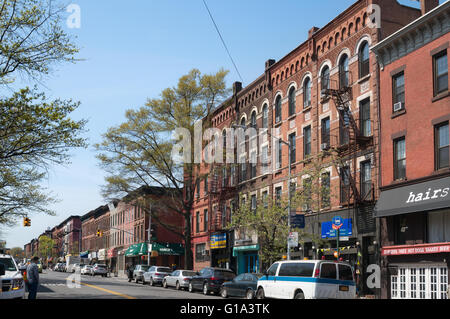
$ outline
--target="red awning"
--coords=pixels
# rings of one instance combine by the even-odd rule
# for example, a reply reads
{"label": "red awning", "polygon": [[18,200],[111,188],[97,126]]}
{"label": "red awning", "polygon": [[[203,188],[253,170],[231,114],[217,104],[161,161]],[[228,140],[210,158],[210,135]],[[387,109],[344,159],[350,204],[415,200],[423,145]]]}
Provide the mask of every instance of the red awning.
{"label": "red awning", "polygon": [[112,258],[117,257],[117,250],[116,248],[112,248],[108,250],[107,253],[107,258]]}
{"label": "red awning", "polygon": [[382,256],[410,255],[421,254],[449,253],[450,253],[450,243],[437,243],[427,244],[411,245],[391,246],[382,248]]}

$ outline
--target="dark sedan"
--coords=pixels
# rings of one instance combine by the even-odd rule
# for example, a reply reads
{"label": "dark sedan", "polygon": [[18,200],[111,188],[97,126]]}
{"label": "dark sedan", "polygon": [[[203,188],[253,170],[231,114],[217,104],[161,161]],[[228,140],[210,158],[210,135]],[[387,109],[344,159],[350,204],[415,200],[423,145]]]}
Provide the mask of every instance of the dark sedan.
{"label": "dark sedan", "polygon": [[233,271],[229,269],[216,268],[210,267],[206,267],[201,270],[197,276],[193,276],[189,284],[189,292],[193,292],[196,290],[201,290],[205,296],[212,292],[218,294],[220,291],[223,283],[234,279],[235,275]]}
{"label": "dark sedan", "polygon": [[244,297],[247,299],[254,299],[257,288],[257,283],[259,278],[261,278],[264,274],[245,273],[240,275],[236,277],[230,282],[225,282],[222,286],[221,292],[220,293],[223,298],[232,297]]}

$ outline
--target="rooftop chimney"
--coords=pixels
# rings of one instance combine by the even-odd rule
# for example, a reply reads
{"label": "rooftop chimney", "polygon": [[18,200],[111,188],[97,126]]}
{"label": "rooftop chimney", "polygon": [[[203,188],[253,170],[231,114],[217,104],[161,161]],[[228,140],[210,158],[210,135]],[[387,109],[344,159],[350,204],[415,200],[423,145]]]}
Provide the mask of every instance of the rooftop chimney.
{"label": "rooftop chimney", "polygon": [[317,27],[313,27],[309,30],[308,35],[308,39],[309,39],[320,29]]}
{"label": "rooftop chimney", "polygon": [[421,14],[423,15],[430,11],[438,6],[439,6],[439,0],[420,0],[421,8]]}
{"label": "rooftop chimney", "polygon": [[274,59],[270,59],[266,61],[265,64],[265,68],[266,70],[270,68],[273,64],[275,64],[276,61]]}
{"label": "rooftop chimney", "polygon": [[233,94],[235,95],[241,91],[242,89],[242,83],[237,81],[233,83]]}

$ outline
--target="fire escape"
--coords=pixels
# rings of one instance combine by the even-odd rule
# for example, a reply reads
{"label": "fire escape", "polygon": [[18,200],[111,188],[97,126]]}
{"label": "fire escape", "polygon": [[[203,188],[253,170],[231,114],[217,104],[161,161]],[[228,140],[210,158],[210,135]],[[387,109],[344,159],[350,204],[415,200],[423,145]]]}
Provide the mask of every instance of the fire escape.
{"label": "fire escape", "polygon": [[[353,97],[352,90],[351,73],[348,71],[340,71],[339,77],[339,81],[329,81],[327,87],[321,89],[322,97],[332,99],[339,115],[339,126],[337,134],[332,135],[336,139],[323,149],[327,154],[331,155],[333,165],[340,176],[340,201],[342,206],[347,206],[350,213],[352,209],[353,220],[356,220],[358,231],[360,233],[365,233],[375,231],[375,220],[372,214],[374,198],[374,185],[371,181],[369,185],[363,185],[362,180],[360,183],[364,188],[364,193],[361,194],[356,180],[357,172],[357,159],[367,147],[374,146],[374,140],[372,134],[364,134],[361,128],[362,120],[359,127],[353,115],[351,104]],[[373,157],[371,161],[371,168],[374,160]],[[373,124],[369,126],[373,129]]]}

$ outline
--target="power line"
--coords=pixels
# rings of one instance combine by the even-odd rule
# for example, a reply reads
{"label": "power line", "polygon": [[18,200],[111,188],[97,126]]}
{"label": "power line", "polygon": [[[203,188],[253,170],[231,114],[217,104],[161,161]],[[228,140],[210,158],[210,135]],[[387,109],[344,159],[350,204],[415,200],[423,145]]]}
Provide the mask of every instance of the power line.
{"label": "power line", "polygon": [[241,82],[244,82],[242,77],[235,63],[227,46],[216,23],[212,15],[206,2],[206,0],[203,0],[203,2],[215,27],[216,30],[223,44],[234,67],[238,75],[241,80]]}

